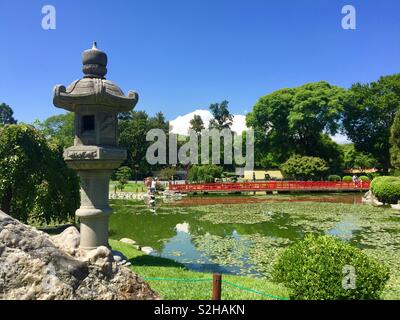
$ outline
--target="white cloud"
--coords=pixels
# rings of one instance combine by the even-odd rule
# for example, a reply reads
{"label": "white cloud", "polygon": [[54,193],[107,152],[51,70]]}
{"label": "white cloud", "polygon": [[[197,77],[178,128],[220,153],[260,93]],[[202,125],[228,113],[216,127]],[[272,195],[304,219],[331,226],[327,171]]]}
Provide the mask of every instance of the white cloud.
{"label": "white cloud", "polygon": [[339,144],[346,144],[351,143],[351,142],[346,135],[341,134],[337,134],[333,136],[331,136],[332,140]]}
{"label": "white cloud", "polygon": [[[184,135],[188,135],[188,130],[190,126],[190,120],[193,119],[194,115],[200,115],[204,123],[205,128],[208,128],[209,123],[213,116],[209,110],[202,109],[198,109],[185,115],[178,116],[176,119],[170,121],[170,125],[172,126],[172,132],[176,134]],[[236,132],[239,133],[247,129],[245,122],[245,115],[234,115],[232,127],[231,129]]]}

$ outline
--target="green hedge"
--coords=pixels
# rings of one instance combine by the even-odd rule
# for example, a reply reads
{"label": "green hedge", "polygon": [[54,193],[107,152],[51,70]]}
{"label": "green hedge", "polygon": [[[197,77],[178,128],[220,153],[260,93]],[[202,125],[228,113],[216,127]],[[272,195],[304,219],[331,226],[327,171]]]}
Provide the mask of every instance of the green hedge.
{"label": "green hedge", "polygon": [[366,181],[364,182],[370,181],[370,178],[367,176],[363,175],[358,178],[362,181]]}
{"label": "green hedge", "polygon": [[343,182],[352,182],[352,177],[350,176],[344,176],[342,179]]}
{"label": "green hedge", "polygon": [[371,191],[378,199],[380,201],[387,204],[397,204],[400,199],[400,178],[391,176],[381,176],[383,177],[378,177],[372,180],[371,185]]}
{"label": "green hedge", "polygon": [[329,175],[328,177],[328,181],[341,181],[341,177],[338,175]]}
{"label": "green hedge", "polygon": [[[294,244],[287,249],[279,256],[277,261],[274,265],[272,274],[275,281],[282,283],[291,290],[291,298],[301,300],[336,300],[340,299],[344,300],[357,299],[379,299],[385,285],[389,278],[389,271],[387,267],[382,265],[362,252],[362,250],[352,246],[333,237],[329,236],[322,236],[306,235],[305,239]],[[355,272],[354,282],[346,281],[350,275],[349,266],[354,268]],[[354,284],[355,288],[343,287],[343,281],[345,285]]]}

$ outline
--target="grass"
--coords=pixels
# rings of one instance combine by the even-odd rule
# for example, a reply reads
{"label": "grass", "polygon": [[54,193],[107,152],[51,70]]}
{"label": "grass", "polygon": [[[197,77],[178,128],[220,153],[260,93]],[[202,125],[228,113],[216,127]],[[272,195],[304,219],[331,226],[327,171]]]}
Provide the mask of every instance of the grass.
{"label": "grass", "polygon": [[[190,271],[181,264],[169,259],[151,256],[147,255],[142,252],[137,250],[128,244],[123,243],[119,241],[110,239],[110,244],[112,248],[125,254],[132,264],[131,269],[146,280],[155,291],[159,293],[162,299],[171,300],[207,300],[211,299],[212,281],[211,283],[212,274]],[[288,298],[290,292],[284,287],[261,278],[257,278],[229,275],[223,275],[223,281],[229,281],[230,284],[222,282],[222,300],[248,300],[271,299],[270,297],[243,290],[232,285],[232,284],[274,296],[284,298]],[[147,278],[169,278],[180,279],[188,281],[172,281],[152,280]],[[188,279],[197,279],[202,281],[191,281]]]}
{"label": "grass", "polygon": [[[129,181],[125,186],[123,190],[123,192],[147,192],[147,188],[144,184],[143,182],[137,182]],[[109,185],[109,190],[110,192],[114,192],[115,188],[115,184],[116,185],[119,183],[116,181],[111,181]],[[116,190],[119,191],[121,190]]]}

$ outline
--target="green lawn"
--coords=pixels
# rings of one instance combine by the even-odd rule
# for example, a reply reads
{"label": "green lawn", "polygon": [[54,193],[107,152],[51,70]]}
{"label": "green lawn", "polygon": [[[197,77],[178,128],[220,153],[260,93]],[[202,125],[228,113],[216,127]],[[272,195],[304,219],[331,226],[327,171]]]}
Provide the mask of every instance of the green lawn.
{"label": "green lawn", "polygon": [[[123,190],[123,192],[147,192],[147,187],[143,184],[145,183],[141,182],[138,181],[137,183],[133,182],[128,182],[125,186]],[[114,192],[114,186],[118,184],[118,182],[116,181],[110,181],[109,188],[109,190],[110,192]],[[116,190],[119,191],[121,190]]]}
{"label": "green lawn", "polygon": [[[212,281],[190,281],[190,279],[208,280],[212,278],[212,274],[190,271],[180,264],[172,260],[147,255],[129,245],[116,240],[110,240],[110,244],[114,250],[124,253],[132,264],[131,269],[145,279],[155,291],[159,293],[163,299],[170,300],[198,300],[202,299],[209,300],[211,296],[212,285]],[[223,275],[223,280],[228,281],[233,284],[270,295],[287,299],[290,294],[287,289],[280,285],[272,283],[264,279],[239,276]],[[237,299],[242,300],[273,299],[269,297],[244,290],[223,282],[222,287],[222,300],[228,300]],[[168,278],[181,279],[186,281],[153,280],[150,278]]]}

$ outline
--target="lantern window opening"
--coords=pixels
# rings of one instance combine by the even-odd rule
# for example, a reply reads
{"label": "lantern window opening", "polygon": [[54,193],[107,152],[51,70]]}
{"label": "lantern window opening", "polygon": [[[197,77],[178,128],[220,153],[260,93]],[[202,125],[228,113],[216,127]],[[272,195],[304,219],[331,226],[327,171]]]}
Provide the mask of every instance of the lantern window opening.
{"label": "lantern window opening", "polygon": [[93,115],[84,115],[82,118],[82,132],[94,131],[95,129],[95,116]]}

